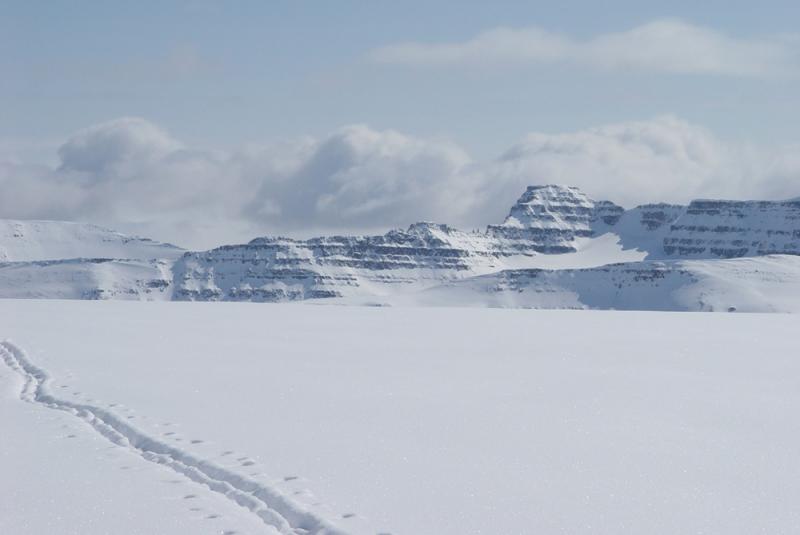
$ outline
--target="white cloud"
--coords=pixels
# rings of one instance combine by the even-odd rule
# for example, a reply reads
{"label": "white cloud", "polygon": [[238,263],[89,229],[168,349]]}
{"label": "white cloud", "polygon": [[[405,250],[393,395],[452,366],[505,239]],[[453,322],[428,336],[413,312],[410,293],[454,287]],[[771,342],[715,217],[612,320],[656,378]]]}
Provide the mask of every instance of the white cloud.
{"label": "white cloud", "polygon": [[[457,219],[469,206],[469,182],[464,180],[461,171],[470,164],[469,156],[459,147],[445,140],[422,140],[391,131],[377,131],[364,126],[347,126],[322,139],[303,139],[265,146],[249,146],[232,152],[189,149],[156,125],[139,118],[123,118],[81,130],[69,138],[59,149],[60,164],[54,168],[7,162],[0,165],[0,217],[15,218],[72,219],[97,222],[125,230],[135,230],[191,247],[207,247],[227,241],[244,240],[265,233],[300,233],[381,228],[406,224],[411,220],[436,217]],[[461,200],[453,203],[450,196],[466,188]]]}
{"label": "white cloud", "polygon": [[60,166],[33,165],[10,161],[0,164],[0,217],[81,220],[141,233],[196,249],[277,233],[300,234],[381,230],[422,220],[446,222],[470,228],[501,221],[510,206],[528,184],[563,183],[579,186],[595,198],[611,200],[627,206],[654,201],[686,202],[697,197],[752,198],[787,198],[800,196],[800,162],[797,147],[767,149],[733,146],[719,140],[709,131],[669,115],[646,121],[627,122],[561,134],[531,133],[496,160],[476,163],[463,149],[446,140],[417,138],[392,131],[378,131],[365,126],[348,126],[320,139],[309,138],[227,152],[192,149],[144,119],[126,118],[87,128],[70,137],[59,149]]}
{"label": "white cloud", "polygon": [[[460,148],[446,141],[417,139],[392,131],[376,131],[362,125],[343,128],[324,139],[307,146],[297,165],[287,175],[263,183],[256,198],[250,206],[251,214],[273,220],[277,223],[303,225],[320,228],[332,225],[343,227],[365,227],[397,224],[438,214],[442,217],[456,217],[465,209],[464,202],[453,203],[451,197],[469,185],[463,179],[462,171],[470,162],[469,156]],[[265,200],[267,204],[266,213],[260,206]]]}
{"label": "white cloud", "polygon": [[717,180],[727,177],[729,188],[734,175],[726,170],[736,156],[709,132],[702,128],[670,116],[666,116],[647,121],[621,123],[564,134],[532,133],[505,153],[495,164],[494,174],[504,177],[499,183],[516,182],[519,189],[528,180],[564,183],[579,186],[597,198],[606,198],[628,206],[651,200],[683,202],[716,189],[718,195],[726,195],[714,185]]}
{"label": "white cloud", "polygon": [[120,171],[119,167],[131,165],[140,166],[161,158],[173,151],[179,149],[181,145],[164,131],[155,125],[140,118],[126,117],[92,126],[75,133],[70,139],[59,148],[58,153],[62,161],[61,170],[85,172],[100,180],[109,178]]}
{"label": "white cloud", "polygon": [[374,50],[369,57],[376,62],[426,65],[490,63],[568,63],[605,69],[632,69],[681,74],[704,74],[738,76],[759,76],[797,73],[800,50],[796,39],[789,36],[770,36],[759,38],[734,38],[710,28],[694,25],[675,19],[660,19],[623,32],[603,34],[583,40],[533,27],[515,29],[502,27],[488,30],[467,41],[450,43],[403,43],[390,45]]}

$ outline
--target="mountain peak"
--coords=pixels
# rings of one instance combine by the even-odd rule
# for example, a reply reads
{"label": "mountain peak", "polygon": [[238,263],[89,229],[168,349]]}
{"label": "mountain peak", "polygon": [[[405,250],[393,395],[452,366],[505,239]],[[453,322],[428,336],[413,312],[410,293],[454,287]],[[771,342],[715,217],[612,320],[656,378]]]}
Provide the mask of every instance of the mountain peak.
{"label": "mountain peak", "polygon": [[529,186],[512,208],[502,226],[525,228],[548,228],[569,229],[584,228],[589,231],[589,223],[594,207],[594,202],[579,189],[575,187],[556,185]]}

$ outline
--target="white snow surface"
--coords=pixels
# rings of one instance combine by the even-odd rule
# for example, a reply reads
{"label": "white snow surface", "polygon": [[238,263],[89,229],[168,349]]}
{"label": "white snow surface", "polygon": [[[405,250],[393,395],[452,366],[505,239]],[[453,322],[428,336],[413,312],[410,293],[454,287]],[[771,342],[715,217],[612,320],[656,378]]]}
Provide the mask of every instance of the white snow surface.
{"label": "white snow surface", "polygon": [[[800,463],[797,459],[800,362],[796,357],[797,315],[778,315],[355,307],[272,304],[2,300],[0,308],[0,364],[0,533],[163,534],[333,533],[415,535],[568,533],[572,534],[795,533],[800,526]],[[288,522],[282,529],[272,512]]]}
{"label": "white snow surface", "polygon": [[480,306],[516,308],[563,309],[567,308],[594,309],[726,312],[771,312],[800,313],[800,257],[792,255],[773,255],[757,257],[717,260],[653,261],[614,264],[591,268],[542,270],[538,269],[507,270],[498,273],[451,282],[410,295],[398,295],[386,300],[385,304],[426,306]]}
{"label": "white snow surface", "polygon": [[84,258],[151,259],[175,259],[182,255],[184,251],[178,247],[145,238],[127,235],[91,224],[61,221],[16,220],[0,219],[0,262],[19,262]]}
{"label": "white snow surface", "polygon": [[144,300],[155,300],[168,299],[171,295],[171,262],[164,260],[66,259],[62,260],[23,262],[14,262],[0,265],[0,298],[101,299]]}

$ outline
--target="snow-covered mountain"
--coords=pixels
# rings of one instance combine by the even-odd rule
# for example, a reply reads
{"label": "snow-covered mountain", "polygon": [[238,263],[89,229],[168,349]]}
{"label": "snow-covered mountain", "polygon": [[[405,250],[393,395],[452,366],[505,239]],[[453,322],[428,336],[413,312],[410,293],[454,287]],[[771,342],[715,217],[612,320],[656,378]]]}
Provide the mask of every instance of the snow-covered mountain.
{"label": "snow-covered mountain", "polygon": [[[772,255],[720,260],[675,260],[622,263],[590,268],[553,270],[533,269],[508,270],[441,285],[414,296],[416,303],[432,305],[489,306],[502,307],[688,311],[795,312],[800,312],[800,256]],[[404,299],[395,301],[402,304]]]}
{"label": "snow-covered mountain", "polygon": [[608,226],[616,224],[624,212],[623,208],[608,201],[594,201],[577,188],[568,186],[547,185],[543,186],[529,186],[520,198],[513,206],[505,221],[499,225],[490,225],[487,229],[488,235],[517,242],[521,251],[554,254],[576,252],[576,239],[595,236],[606,230]]}
{"label": "snow-covered mountain", "polygon": [[0,298],[102,299],[151,300],[167,299],[171,297],[171,261],[163,259],[139,260],[90,258],[4,263],[0,263]]}
{"label": "snow-covered mountain", "polygon": [[144,238],[127,235],[91,224],[59,221],[42,221],[0,220],[0,262],[38,261],[80,258],[106,258],[147,259],[156,258],[175,259],[182,255],[184,251],[178,247]]}
{"label": "snow-covered mountain", "polygon": [[800,200],[776,202],[764,201],[739,201],[697,200],[692,202],[676,221],[672,224],[663,244],[664,251],[667,255],[680,257],[727,258],[773,254],[800,254]]}
{"label": "snow-covered mountain", "polygon": [[171,271],[172,263],[186,252],[181,248],[142,237],[131,236],[90,224],[59,221],[38,221],[0,220],[0,297],[7,298],[110,299],[164,299],[170,296],[172,276]]}
{"label": "snow-covered mountain", "polygon": [[276,237],[259,237],[245,244],[227,245],[207,251],[185,253],[177,247],[117,233],[89,225],[54,222],[1,222],[0,248],[8,262],[0,265],[0,296],[250,301],[268,302],[306,300],[367,304],[458,304],[552,308],[611,308],[624,309],[800,311],[800,201],[693,201],[690,205],[648,204],[627,210],[609,201],[595,201],[575,187],[550,185],[528,187],[501,224],[489,225],[485,231],[465,232],[444,224],[423,222],[375,236],[329,236],[304,240]]}

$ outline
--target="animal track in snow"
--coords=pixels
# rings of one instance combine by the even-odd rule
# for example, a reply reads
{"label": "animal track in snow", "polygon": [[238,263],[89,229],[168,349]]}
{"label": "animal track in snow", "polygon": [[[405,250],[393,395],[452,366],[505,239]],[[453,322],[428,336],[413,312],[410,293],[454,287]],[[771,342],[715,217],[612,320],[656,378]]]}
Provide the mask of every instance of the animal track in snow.
{"label": "animal track in snow", "polygon": [[[127,421],[136,417],[131,414],[122,419],[107,409],[84,402],[62,399],[51,394],[49,388],[50,378],[47,372],[32,363],[24,352],[9,341],[0,342],[0,356],[7,366],[23,377],[24,381],[19,399],[51,409],[66,412],[80,419],[90,426],[99,434],[117,446],[124,447],[145,461],[161,465],[203,486],[247,510],[263,522],[283,535],[345,535],[345,531],[331,524],[316,513],[293,501],[278,490],[267,485],[170,445],[144,433]],[[227,530],[222,535],[235,535],[237,531]],[[197,496],[191,493],[183,498],[190,499]],[[225,451],[221,456],[230,455],[233,451]],[[124,408],[124,412],[134,412],[130,408]],[[240,462],[249,458],[241,457]],[[168,422],[162,425],[173,425]]]}

